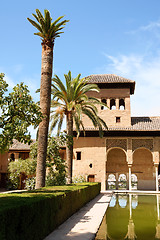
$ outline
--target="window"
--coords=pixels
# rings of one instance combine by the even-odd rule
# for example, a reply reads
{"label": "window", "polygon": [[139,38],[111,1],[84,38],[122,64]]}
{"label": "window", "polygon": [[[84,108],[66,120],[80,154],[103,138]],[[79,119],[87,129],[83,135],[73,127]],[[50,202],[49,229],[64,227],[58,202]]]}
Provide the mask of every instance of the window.
{"label": "window", "polygon": [[116,123],[120,123],[120,117],[116,117]]}
{"label": "window", "polygon": [[116,106],[115,99],[111,99],[110,102],[110,108],[111,110],[115,110],[116,108]]}
{"label": "window", "polygon": [[[102,101],[101,102],[105,104],[107,104],[107,102],[105,98],[104,98],[100,100]],[[101,106],[101,110],[104,110],[105,108],[105,106]]]}
{"label": "window", "polygon": [[90,163],[89,167],[92,168],[92,163]]}
{"label": "window", "polygon": [[76,158],[77,160],[81,160],[81,152],[76,152]]}
{"label": "window", "polygon": [[121,110],[125,110],[125,103],[124,99],[120,99],[119,102],[119,109]]}

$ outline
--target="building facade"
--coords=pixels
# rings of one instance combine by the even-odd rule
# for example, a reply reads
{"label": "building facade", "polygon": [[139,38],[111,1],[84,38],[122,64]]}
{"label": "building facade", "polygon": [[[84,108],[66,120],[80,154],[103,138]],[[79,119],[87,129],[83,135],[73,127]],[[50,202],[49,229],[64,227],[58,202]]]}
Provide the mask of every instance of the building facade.
{"label": "building facade", "polygon": [[132,180],[136,179],[138,190],[158,190],[159,157],[160,149],[160,117],[131,117],[130,96],[135,92],[135,82],[131,80],[117,76],[113,74],[106,74],[102,75],[93,75],[89,76],[89,83],[95,83],[100,87],[100,92],[88,92],[88,96],[92,96],[96,97],[106,104],[109,107],[98,106],[99,115],[106,123],[108,127],[108,130],[104,130],[104,137],[99,139],[98,129],[94,128],[91,121],[85,116],[81,116],[85,127],[85,138],[82,131],[79,138],[74,137],[73,176],[84,175],[88,181],[96,181],[101,182],[102,191],[109,188],[111,182],[115,182],[115,188],[120,190],[120,178],[126,179],[127,189],[131,190],[133,186]]}
{"label": "building facade", "polygon": [[12,146],[10,146],[9,151],[3,154],[0,154],[0,188],[4,188],[6,187],[6,183],[8,172],[8,165],[10,161],[15,161],[19,159],[20,158],[25,160],[25,159],[29,158],[30,149],[30,145],[18,142],[18,141],[14,139],[13,142]]}

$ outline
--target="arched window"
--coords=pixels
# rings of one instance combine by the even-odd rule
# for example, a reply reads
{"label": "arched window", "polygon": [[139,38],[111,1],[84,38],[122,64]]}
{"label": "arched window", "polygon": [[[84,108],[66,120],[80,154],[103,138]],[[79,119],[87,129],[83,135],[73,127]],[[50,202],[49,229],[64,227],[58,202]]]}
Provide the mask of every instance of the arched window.
{"label": "arched window", "polygon": [[115,110],[116,108],[116,106],[115,99],[111,99],[110,102],[110,108],[111,110]]}
{"label": "arched window", "polygon": [[[107,104],[107,102],[105,98],[104,98],[100,100],[102,101],[101,102],[105,104]],[[105,106],[101,106],[101,110],[103,110],[107,108]]]}
{"label": "arched window", "polygon": [[127,189],[127,182],[126,175],[124,174],[120,174],[118,180],[118,189]]}
{"label": "arched window", "polygon": [[119,109],[121,110],[125,110],[125,103],[124,99],[120,99],[119,102]]}
{"label": "arched window", "polygon": [[116,189],[116,179],[114,174],[109,174],[107,181],[108,185],[108,189]]}
{"label": "arched window", "polygon": [[137,176],[135,174],[131,174],[131,181],[132,189],[137,190],[137,186],[138,182]]}

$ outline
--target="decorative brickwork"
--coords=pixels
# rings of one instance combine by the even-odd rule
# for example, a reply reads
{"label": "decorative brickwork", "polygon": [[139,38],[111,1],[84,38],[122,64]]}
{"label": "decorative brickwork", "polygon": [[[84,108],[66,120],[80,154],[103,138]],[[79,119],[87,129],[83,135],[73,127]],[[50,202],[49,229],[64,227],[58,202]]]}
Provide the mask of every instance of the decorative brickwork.
{"label": "decorative brickwork", "polygon": [[127,150],[127,139],[106,139],[106,147],[107,151],[109,148],[118,147],[119,147],[125,150],[126,152]]}
{"label": "decorative brickwork", "polygon": [[133,151],[137,149],[138,148],[144,147],[150,150],[151,151],[153,151],[153,139],[133,139],[132,142],[132,149]]}

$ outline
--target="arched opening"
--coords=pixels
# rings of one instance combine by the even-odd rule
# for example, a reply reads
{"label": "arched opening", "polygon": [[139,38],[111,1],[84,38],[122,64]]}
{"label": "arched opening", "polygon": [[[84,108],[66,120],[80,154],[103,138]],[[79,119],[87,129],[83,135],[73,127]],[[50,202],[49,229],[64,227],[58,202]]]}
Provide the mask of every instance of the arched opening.
{"label": "arched opening", "polygon": [[121,110],[125,110],[125,103],[124,99],[120,99],[119,102],[119,109]]}
{"label": "arched opening", "polygon": [[137,190],[138,179],[136,175],[137,174],[131,174],[131,182],[132,190]]}
{"label": "arched opening", "polygon": [[118,180],[118,189],[127,189],[127,178],[125,174],[120,174]]}
{"label": "arched opening", "polygon": [[108,189],[116,189],[116,178],[114,174],[109,174],[108,177],[107,181],[108,185]]}
{"label": "arched opening", "polygon": [[110,108],[111,110],[115,110],[116,108],[116,104],[115,99],[111,99],[110,102]]}
{"label": "arched opening", "polygon": [[137,178],[138,178],[137,187],[138,190],[155,190],[155,172],[154,168],[153,159],[152,153],[148,149],[144,148],[140,148],[136,150],[135,151],[133,154],[133,158],[132,173],[136,174]]}
{"label": "arched opening", "polygon": [[[100,100],[102,101],[101,102],[105,104],[107,104],[107,100],[104,98]],[[101,110],[104,110],[108,108],[104,106],[101,106]]]}
{"label": "arched opening", "polygon": [[10,156],[10,161],[15,161],[15,156],[13,152]]}
{"label": "arched opening", "polygon": [[[126,159],[126,155],[124,151],[122,149],[118,148],[114,148],[110,150],[109,151],[107,155],[106,170],[106,172],[107,176],[112,175],[114,175],[116,179],[116,189],[121,188],[125,186],[125,189],[127,184],[125,183],[126,181],[126,177],[128,173],[128,167]],[[109,189],[108,178],[108,176],[107,179],[107,189]],[[125,181],[123,183],[123,179],[125,178]],[[121,180],[120,183],[119,185],[119,180]],[[119,177],[120,175],[120,179]],[[125,174],[125,177],[124,176]]]}

